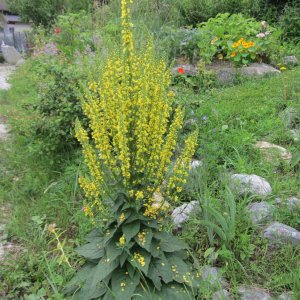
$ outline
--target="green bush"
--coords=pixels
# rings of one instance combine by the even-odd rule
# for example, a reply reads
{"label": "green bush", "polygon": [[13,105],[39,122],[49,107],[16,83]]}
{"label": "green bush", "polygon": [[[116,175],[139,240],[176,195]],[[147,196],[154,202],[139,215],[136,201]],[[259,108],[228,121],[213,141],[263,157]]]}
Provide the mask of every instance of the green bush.
{"label": "green bush", "polygon": [[241,14],[232,14],[226,13],[224,14],[218,14],[216,18],[212,18],[208,21],[199,24],[199,38],[198,45],[200,53],[200,57],[207,61],[211,61],[215,59],[223,60],[224,59],[231,60],[238,64],[247,64],[253,61],[268,61],[279,44],[278,38],[281,32],[273,27],[267,26],[266,22],[259,22],[252,18],[246,18]]}
{"label": "green bush", "polygon": [[300,3],[295,2],[295,5],[291,4],[290,5],[286,5],[284,9],[284,12],[280,20],[280,25],[283,31],[283,36],[284,40],[291,41],[295,43],[295,44],[299,44],[300,42]]}
{"label": "green bush", "polygon": [[260,10],[261,6],[262,0],[253,0],[255,1],[247,0],[222,0],[218,1],[210,0],[183,0],[178,3],[180,10],[185,20],[185,23],[191,25],[196,25],[201,22],[207,21],[208,19],[216,17],[220,13],[244,13],[248,15],[257,16]]}
{"label": "green bush", "polygon": [[80,84],[85,78],[84,70],[75,64],[71,64],[66,60],[55,57],[44,57],[32,63],[35,65],[33,69],[39,88],[39,99],[33,107],[38,119],[32,124],[31,133],[36,139],[35,143],[40,143],[42,151],[50,152],[55,151],[64,151],[72,148],[77,144],[73,136],[73,130],[76,118],[82,117],[81,100],[81,89]]}

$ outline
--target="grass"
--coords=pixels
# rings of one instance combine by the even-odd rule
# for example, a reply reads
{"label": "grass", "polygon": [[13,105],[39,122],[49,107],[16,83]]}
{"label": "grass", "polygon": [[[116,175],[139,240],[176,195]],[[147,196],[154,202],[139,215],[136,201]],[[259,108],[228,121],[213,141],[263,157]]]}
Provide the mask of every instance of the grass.
{"label": "grass", "polygon": [[[7,291],[7,299],[18,299],[23,296],[27,299],[62,299],[60,291],[80,263],[79,258],[73,254],[73,247],[81,242],[84,236],[92,227],[81,211],[83,197],[77,185],[77,176],[81,158],[79,153],[71,154],[66,153],[59,155],[64,157],[63,163],[36,151],[34,141],[23,134],[34,119],[34,113],[25,108],[35,103],[37,96],[37,91],[30,78],[30,64],[25,64],[12,78],[12,90],[0,92],[0,114],[8,117],[12,130],[12,137],[4,144],[0,144],[0,156],[2,175],[0,179],[0,203],[10,202],[13,208],[8,226],[9,239],[13,239],[22,244],[27,250],[17,262],[8,260],[0,272],[0,289]],[[282,163],[273,164],[267,161],[259,151],[253,147],[256,141],[264,140],[284,146],[296,156],[299,151],[299,142],[293,140],[280,113],[287,107],[296,107],[299,103],[300,90],[298,84],[300,77],[300,67],[286,72],[282,76],[244,82],[237,86],[218,88],[205,93],[194,94],[191,90],[178,91],[177,101],[186,108],[187,118],[196,118],[200,128],[198,158],[203,159],[204,165],[195,178],[191,177],[182,197],[182,201],[193,200],[203,201],[203,196],[213,208],[222,213],[227,204],[226,199],[227,176],[231,173],[244,173],[260,175],[269,181],[273,189],[272,195],[266,200],[273,203],[276,197],[300,196],[299,191],[300,176],[298,167]],[[279,248],[268,245],[251,223],[245,209],[249,203],[260,199],[248,197],[242,199],[235,197],[235,226],[229,234],[235,236],[224,243],[219,237],[213,236],[213,240],[209,241],[206,228],[199,220],[199,215],[192,218],[182,231],[182,236],[190,245],[194,257],[198,265],[214,263],[224,271],[223,276],[228,280],[231,293],[236,293],[237,286],[243,283],[260,286],[270,291],[274,297],[286,290],[293,290],[296,296],[300,294],[300,249],[286,245]],[[47,226],[52,223],[56,223],[62,239],[66,241],[65,250],[71,261],[72,269],[61,261],[60,254],[47,230]],[[280,208],[275,215],[275,219],[300,230],[299,212]],[[196,197],[194,187],[198,183],[201,197]],[[202,291],[203,298],[210,298],[210,291]],[[208,249],[212,249],[213,257],[207,254]],[[186,132],[190,130],[189,126],[185,127]]]}
{"label": "grass", "polygon": [[[273,189],[272,195],[265,201],[273,203],[276,197],[287,198],[291,196],[300,197],[299,190],[300,177],[298,165],[279,162],[269,163],[259,151],[253,147],[256,141],[265,140],[282,146],[289,150],[295,158],[299,153],[299,142],[293,140],[286,125],[285,119],[281,118],[281,112],[288,107],[295,107],[299,106],[300,92],[298,84],[300,77],[300,67],[285,73],[280,77],[267,78],[259,80],[252,80],[239,85],[211,91],[207,94],[196,95],[188,91],[180,92],[178,101],[188,109],[189,118],[196,118],[200,128],[198,158],[203,160],[205,166],[199,169],[201,185],[203,195],[200,203],[205,200],[220,211],[225,211],[226,201],[223,190],[227,183],[225,178],[231,173],[238,173],[255,174],[263,177],[269,181]],[[235,236],[231,243],[225,245],[217,236],[214,242],[214,252],[217,257],[215,264],[223,268],[225,276],[230,283],[231,292],[235,293],[239,284],[247,284],[260,286],[270,291],[273,296],[277,296],[285,290],[293,290],[296,298],[300,296],[300,282],[299,271],[300,247],[292,247],[288,245],[283,245],[279,248],[268,245],[257,229],[252,226],[245,207],[251,202],[262,200],[252,197],[246,197],[242,199],[236,199],[236,226]],[[196,252],[200,264],[209,263],[211,258],[205,257],[208,242],[206,229],[202,225],[199,216],[190,221],[183,230],[183,235]],[[291,211],[281,206],[275,213],[274,220],[282,222],[299,230],[299,209]],[[188,185],[185,196],[191,200],[198,200]]]}

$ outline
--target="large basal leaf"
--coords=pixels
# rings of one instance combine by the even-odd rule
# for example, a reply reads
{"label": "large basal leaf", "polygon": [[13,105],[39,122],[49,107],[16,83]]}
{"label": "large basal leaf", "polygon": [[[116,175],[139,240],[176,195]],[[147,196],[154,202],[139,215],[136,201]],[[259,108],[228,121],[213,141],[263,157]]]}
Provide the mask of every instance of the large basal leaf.
{"label": "large basal leaf", "polygon": [[109,261],[113,261],[114,260],[123,253],[123,249],[121,248],[117,245],[118,241],[116,238],[112,238],[109,242],[105,248],[106,253],[106,257]]}
{"label": "large basal leaf", "polygon": [[187,245],[182,241],[178,238],[169,233],[165,232],[158,232],[153,236],[157,239],[160,240],[160,246],[162,251],[167,252],[172,252],[182,250],[187,248]]}
{"label": "large basal leaf", "polygon": [[[105,294],[107,290],[107,286],[108,280],[107,278],[101,281],[96,280],[98,273],[97,265],[93,265],[88,263],[79,270],[69,285],[73,288],[71,289],[67,286],[64,290],[64,294],[72,295],[72,300],[79,300],[86,299],[86,300],[98,298]],[[73,296],[72,294],[76,292]],[[74,284],[75,282],[76,280],[76,284]]]}
{"label": "large basal leaf", "polygon": [[[153,235],[152,230],[150,228],[146,228],[139,232],[138,236],[135,237],[135,241],[137,242],[139,246],[145,249],[149,252],[150,252],[152,239]],[[140,233],[140,237],[139,235]],[[141,238],[142,236],[142,240]]]}
{"label": "large basal leaf", "polygon": [[172,284],[166,285],[162,287],[161,291],[159,291],[154,295],[153,296],[151,300],[190,300],[195,299],[195,297],[190,290],[189,290],[183,285],[179,285],[174,283]]}
{"label": "large basal leaf", "polygon": [[89,242],[93,242],[95,239],[99,240],[104,237],[103,236],[104,234],[102,229],[98,228],[96,229],[95,229],[86,236],[85,239],[86,240]]}
{"label": "large basal leaf", "polygon": [[173,280],[174,280],[180,283],[187,283],[187,280],[191,281],[193,275],[192,274],[193,270],[191,264],[187,264],[184,260],[179,257],[174,255],[175,254],[168,254],[167,253],[166,258],[170,265],[173,273]]}
{"label": "large basal leaf", "polygon": [[111,283],[113,295],[115,299],[126,300],[130,300],[136,289],[140,281],[140,276],[138,272],[136,272],[132,279],[129,275],[128,275],[126,270],[122,269],[123,270],[115,271],[112,276]]}
{"label": "large basal leaf", "polygon": [[[149,267],[150,262],[151,260],[151,256],[148,252],[143,249],[139,248],[133,248],[136,249],[131,252],[132,257],[129,260],[132,266],[139,269],[146,275],[147,275]],[[134,253],[138,253],[144,260],[144,263],[142,264],[136,259],[134,259]]]}
{"label": "large basal leaf", "polygon": [[149,267],[148,276],[152,281],[156,288],[156,289],[160,290],[162,285],[160,280],[163,280],[165,284],[173,281],[173,273],[169,264],[168,261],[161,259],[155,259],[154,261],[153,259]]}
{"label": "large basal leaf", "polygon": [[140,221],[138,220],[135,221],[128,224],[123,224],[122,227],[122,231],[125,237],[127,243],[130,242],[131,239],[137,235],[140,229]]}
{"label": "large basal leaf", "polygon": [[105,282],[100,282],[96,285],[93,285],[93,283],[89,281],[80,289],[80,291],[74,295],[71,299],[74,300],[81,300],[85,299],[86,300],[95,299],[99,299],[99,297],[103,296],[107,291],[107,284],[103,283]]}
{"label": "large basal leaf", "polygon": [[93,242],[79,247],[76,250],[78,254],[82,256],[88,260],[100,259],[104,255],[104,251],[102,243],[102,238],[99,243],[96,241]]}
{"label": "large basal leaf", "polygon": [[70,282],[67,284],[63,290],[63,293],[66,294],[70,294],[76,291],[78,288],[80,286],[89,278],[94,271],[96,266],[96,265],[91,263],[87,263],[81,267],[77,272]]}
{"label": "large basal leaf", "polygon": [[103,280],[113,271],[119,266],[119,261],[120,260],[116,259],[112,261],[107,261],[106,257],[103,257],[96,267],[95,274],[94,274],[92,279],[95,285]]}

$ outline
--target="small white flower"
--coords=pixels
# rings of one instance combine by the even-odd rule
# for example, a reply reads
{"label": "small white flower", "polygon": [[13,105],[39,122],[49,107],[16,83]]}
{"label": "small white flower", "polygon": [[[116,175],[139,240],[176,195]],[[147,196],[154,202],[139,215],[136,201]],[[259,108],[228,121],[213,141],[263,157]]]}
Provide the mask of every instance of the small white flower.
{"label": "small white flower", "polygon": [[259,38],[264,38],[265,36],[265,34],[264,33],[260,33],[255,36]]}

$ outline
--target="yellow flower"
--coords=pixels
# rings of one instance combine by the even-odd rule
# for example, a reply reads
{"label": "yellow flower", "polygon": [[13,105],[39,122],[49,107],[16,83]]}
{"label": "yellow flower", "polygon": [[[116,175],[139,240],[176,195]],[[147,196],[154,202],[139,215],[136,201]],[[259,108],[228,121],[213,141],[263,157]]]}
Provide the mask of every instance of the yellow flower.
{"label": "yellow flower", "polygon": [[145,261],[144,257],[140,254],[136,252],[134,254],[134,259],[138,261],[138,262],[142,267],[145,266]]}
{"label": "yellow flower", "polygon": [[235,57],[236,56],[236,52],[232,52],[230,56],[231,57]]}
{"label": "yellow flower", "polygon": [[126,242],[124,234],[123,236],[121,236],[119,240],[119,244],[120,246],[124,246]]}

